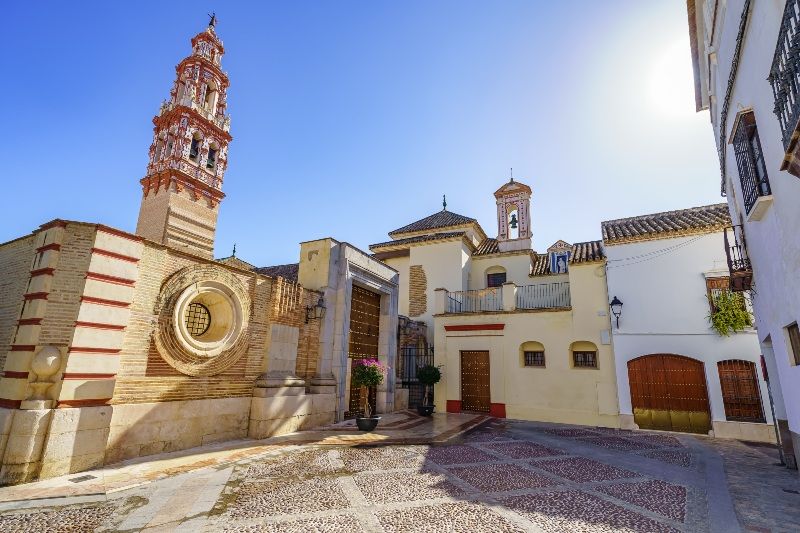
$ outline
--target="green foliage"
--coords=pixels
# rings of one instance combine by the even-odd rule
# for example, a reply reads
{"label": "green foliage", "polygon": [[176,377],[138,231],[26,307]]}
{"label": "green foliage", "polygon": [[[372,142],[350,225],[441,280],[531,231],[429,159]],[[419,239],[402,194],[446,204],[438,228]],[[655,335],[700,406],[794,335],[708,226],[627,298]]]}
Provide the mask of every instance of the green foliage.
{"label": "green foliage", "polygon": [[356,386],[375,387],[381,384],[383,380],[385,372],[384,366],[376,359],[363,359],[359,360],[355,360],[353,364],[353,369],[352,380]]}
{"label": "green foliage", "polygon": [[713,310],[707,317],[712,327],[721,336],[728,336],[732,333],[741,331],[753,324],[752,317],[745,304],[745,300],[742,293],[737,293],[727,290],[721,290],[714,296],[708,297]]}
{"label": "green foliage", "polygon": [[441,373],[440,368],[429,364],[418,367],[416,375],[420,383],[424,385],[433,385],[439,382],[441,378]]}

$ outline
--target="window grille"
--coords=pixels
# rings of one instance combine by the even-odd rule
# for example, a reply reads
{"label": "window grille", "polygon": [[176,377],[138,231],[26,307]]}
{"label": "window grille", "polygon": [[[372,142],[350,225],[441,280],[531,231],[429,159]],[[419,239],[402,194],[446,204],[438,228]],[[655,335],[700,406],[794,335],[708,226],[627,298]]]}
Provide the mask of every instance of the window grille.
{"label": "window grille", "polygon": [[545,367],[545,356],[543,351],[524,351],[524,366],[529,367]]}
{"label": "window grille", "polygon": [[597,351],[573,351],[573,357],[574,367],[589,368],[597,368]]}
{"label": "window grille", "polygon": [[749,214],[759,197],[770,195],[771,191],[768,178],[763,154],[760,143],[754,116],[752,112],[741,114],[734,136],[733,141],[743,196],[745,210]]}
{"label": "window grille", "polygon": [[198,337],[204,334],[209,329],[211,317],[208,308],[202,304],[195,302],[189,304],[186,313],[185,322],[188,332],[194,337]]}
{"label": "window grille", "polygon": [[503,285],[506,281],[506,272],[500,273],[493,273],[487,275],[487,287],[490,288],[499,287]]}

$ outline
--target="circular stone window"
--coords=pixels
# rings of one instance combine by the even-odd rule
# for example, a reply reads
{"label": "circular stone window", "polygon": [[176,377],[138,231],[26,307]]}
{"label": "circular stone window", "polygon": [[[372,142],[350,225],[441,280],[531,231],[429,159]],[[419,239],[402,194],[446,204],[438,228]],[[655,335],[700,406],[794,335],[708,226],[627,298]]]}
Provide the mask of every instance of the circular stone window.
{"label": "circular stone window", "polygon": [[249,342],[248,328],[251,302],[246,288],[236,276],[219,268],[189,267],[176,273],[164,284],[156,306],[159,324],[154,333],[154,340],[159,353],[167,363],[182,373],[193,376],[218,374],[231,366],[246,353]]}
{"label": "circular stone window", "polygon": [[233,291],[224,284],[216,281],[202,281],[189,286],[178,296],[174,310],[174,323],[177,327],[179,340],[191,351],[200,356],[213,357],[232,346],[242,328],[242,312],[241,305]]}

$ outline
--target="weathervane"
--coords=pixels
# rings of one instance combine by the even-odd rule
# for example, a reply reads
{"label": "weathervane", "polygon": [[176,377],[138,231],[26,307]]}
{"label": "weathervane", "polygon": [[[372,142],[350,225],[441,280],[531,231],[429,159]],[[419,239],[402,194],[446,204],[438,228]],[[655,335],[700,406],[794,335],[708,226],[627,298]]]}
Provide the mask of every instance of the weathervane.
{"label": "weathervane", "polygon": [[513,167],[511,167],[510,170],[510,183],[514,183],[513,172]]}
{"label": "weathervane", "polygon": [[233,248],[232,256],[235,257],[236,255],[236,243],[234,243]]}
{"label": "weathervane", "polygon": [[210,19],[208,25],[209,27],[214,28],[217,22],[217,18],[214,11],[212,13],[207,15],[211,18]]}
{"label": "weathervane", "polygon": [[446,195],[443,194],[443,201],[442,203],[443,207],[443,211],[446,211],[447,204],[446,201]]}

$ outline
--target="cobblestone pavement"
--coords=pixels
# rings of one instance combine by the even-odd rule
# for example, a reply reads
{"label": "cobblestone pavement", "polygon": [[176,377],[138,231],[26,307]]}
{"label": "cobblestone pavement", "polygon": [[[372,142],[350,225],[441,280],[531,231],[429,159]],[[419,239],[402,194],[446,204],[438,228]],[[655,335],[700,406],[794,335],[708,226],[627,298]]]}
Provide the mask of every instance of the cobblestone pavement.
{"label": "cobblestone pavement", "polygon": [[245,457],[234,464],[218,465],[176,475],[115,494],[1,504],[0,532],[100,531],[353,532],[484,532],[669,532],[800,531],[800,479],[796,473],[773,465],[777,460],[774,448],[684,435],[631,432],[496,420],[447,444],[362,447],[305,445],[286,449],[271,448],[263,454]]}

